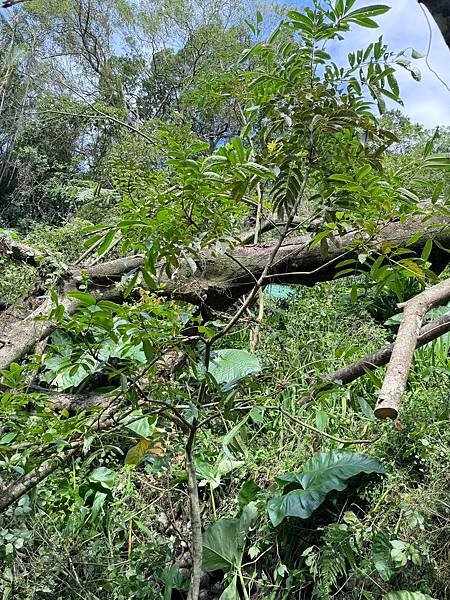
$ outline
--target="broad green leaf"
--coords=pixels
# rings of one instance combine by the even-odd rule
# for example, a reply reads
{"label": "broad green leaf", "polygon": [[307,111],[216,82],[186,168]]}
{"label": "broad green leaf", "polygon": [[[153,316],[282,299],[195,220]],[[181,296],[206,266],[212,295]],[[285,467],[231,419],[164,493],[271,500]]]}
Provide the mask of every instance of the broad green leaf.
{"label": "broad green leaf", "polygon": [[89,480],[92,482],[100,483],[104,488],[110,490],[114,487],[116,475],[114,471],[108,468],[104,467],[97,467],[89,476]]}
{"label": "broad green leaf", "polygon": [[262,490],[254,481],[250,479],[245,482],[241,488],[238,495],[238,503],[240,508],[242,509],[251,502],[255,501],[259,492]]}
{"label": "broad green leaf", "polygon": [[150,439],[154,432],[157,420],[157,417],[145,417],[138,420],[135,420],[125,425],[127,428],[134,432],[142,438],[146,439]]}
{"label": "broad green leaf", "polygon": [[328,414],[323,411],[320,410],[316,412],[316,426],[318,430],[322,432],[326,430],[329,424],[329,418]]}
{"label": "broad green leaf", "polygon": [[222,518],[213,524],[206,528],[203,537],[203,569],[208,572],[218,570],[222,570],[226,571],[240,567],[242,560],[246,536],[251,526],[257,517],[257,510],[254,503],[250,503],[243,510],[241,517],[237,518]]}
{"label": "broad green leaf", "polygon": [[309,518],[312,514],[322,503],[325,499],[326,493],[317,488],[312,488],[308,490],[296,489],[282,496],[271,499],[267,505],[267,510],[271,521],[274,527],[278,526],[286,517],[295,517],[305,519]]}
{"label": "broad green leaf", "polygon": [[327,494],[332,490],[341,491],[347,487],[348,479],[360,473],[385,473],[384,468],[379,461],[358,453],[335,451],[316,454],[306,462],[302,472],[280,475],[276,480],[283,486],[289,485],[304,489],[295,489],[282,496],[273,498],[268,502],[267,509],[273,525],[277,526],[288,516],[306,519],[315,511],[325,499]]}
{"label": "broad green leaf", "polygon": [[214,353],[209,368],[210,373],[218,383],[223,385],[224,389],[228,389],[238,382],[244,377],[251,374],[255,374],[261,372],[261,366],[258,357],[245,350],[233,349],[223,349]]}
{"label": "broad green leaf", "polygon": [[373,561],[376,569],[383,580],[387,582],[395,575],[396,570],[391,557],[391,546],[389,536],[386,531],[380,531],[374,536],[372,550]]}
{"label": "broad green leaf", "polygon": [[347,487],[346,480],[360,473],[386,473],[383,465],[376,459],[371,458],[359,453],[336,451],[315,454],[312,458],[307,461],[303,467],[301,485],[305,490],[313,486],[319,486],[327,491],[336,490],[341,491]]}

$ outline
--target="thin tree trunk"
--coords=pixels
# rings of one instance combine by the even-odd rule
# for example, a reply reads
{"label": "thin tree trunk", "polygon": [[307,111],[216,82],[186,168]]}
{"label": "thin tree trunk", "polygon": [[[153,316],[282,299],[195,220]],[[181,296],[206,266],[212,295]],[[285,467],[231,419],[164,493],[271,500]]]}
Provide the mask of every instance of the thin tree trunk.
{"label": "thin tree trunk", "polygon": [[195,426],[191,430],[186,448],[186,467],[188,479],[188,488],[190,508],[191,538],[192,569],[191,574],[191,581],[188,596],[188,600],[198,600],[200,591],[200,583],[202,572],[201,570],[203,557],[203,549],[202,528],[200,507],[195,462],[193,453],[196,433]]}

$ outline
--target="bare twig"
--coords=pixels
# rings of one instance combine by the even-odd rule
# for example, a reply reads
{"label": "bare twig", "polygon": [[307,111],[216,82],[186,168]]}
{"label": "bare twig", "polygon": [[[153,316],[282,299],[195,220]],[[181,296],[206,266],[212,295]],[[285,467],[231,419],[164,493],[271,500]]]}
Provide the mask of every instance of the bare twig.
{"label": "bare twig", "polygon": [[301,420],[287,411],[282,408],[278,406],[266,406],[267,409],[276,410],[280,412],[289,419],[300,426],[313,432],[320,436],[324,437],[340,444],[346,445],[350,445],[354,444],[363,445],[363,444],[368,445],[375,443],[381,436],[380,435],[372,439],[342,439],[322,431],[311,425]]}

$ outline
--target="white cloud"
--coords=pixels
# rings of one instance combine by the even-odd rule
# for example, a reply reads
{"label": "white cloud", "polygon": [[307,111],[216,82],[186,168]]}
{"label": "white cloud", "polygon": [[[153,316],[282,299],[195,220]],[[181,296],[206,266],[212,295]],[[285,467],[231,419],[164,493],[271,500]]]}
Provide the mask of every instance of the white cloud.
{"label": "white cloud", "polygon": [[[375,4],[385,4],[392,7],[388,13],[374,19],[380,24],[380,29],[369,29],[356,27],[345,36],[345,40],[336,44],[333,50],[337,60],[342,60],[350,51],[365,47],[381,35],[391,51],[399,51],[411,47],[426,55],[430,38],[430,33],[426,18],[417,0],[358,0],[354,8]],[[450,125],[450,93],[426,65],[425,59],[414,61],[422,72],[422,82],[415,82],[408,73],[401,68],[398,72],[398,80],[405,105],[402,110],[413,120],[431,128],[441,125]],[[450,53],[434,20],[425,8],[432,30],[429,63],[450,88]],[[298,4],[304,5],[305,1]]]}

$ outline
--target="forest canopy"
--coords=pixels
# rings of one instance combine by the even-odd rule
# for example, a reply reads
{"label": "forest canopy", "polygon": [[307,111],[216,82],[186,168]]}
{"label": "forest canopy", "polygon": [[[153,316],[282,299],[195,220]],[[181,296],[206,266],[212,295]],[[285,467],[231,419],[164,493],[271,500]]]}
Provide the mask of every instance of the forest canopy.
{"label": "forest canopy", "polygon": [[[448,559],[450,280],[450,129],[443,124],[432,131],[406,117],[398,72],[420,82],[419,49],[389,48],[381,37],[341,59],[336,49],[351,31],[375,30],[390,6],[345,0],[318,0],[301,7],[226,0],[13,0],[3,3],[0,32],[0,590],[3,599],[288,600],[443,600],[450,592]],[[448,43],[447,8],[425,1]]]}

